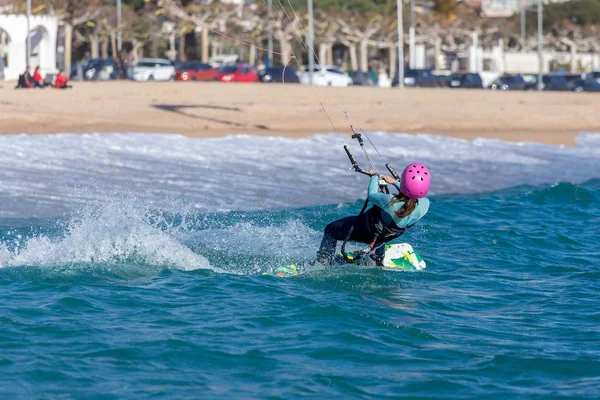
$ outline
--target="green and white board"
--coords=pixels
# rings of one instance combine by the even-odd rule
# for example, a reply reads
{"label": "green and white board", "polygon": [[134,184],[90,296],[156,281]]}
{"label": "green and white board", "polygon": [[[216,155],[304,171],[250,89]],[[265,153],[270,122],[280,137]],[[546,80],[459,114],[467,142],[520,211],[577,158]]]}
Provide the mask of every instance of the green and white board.
{"label": "green and white board", "polygon": [[[374,262],[370,257],[366,257],[353,264],[346,264],[341,254],[339,256],[340,262],[346,265],[362,267],[371,267],[380,268],[391,271],[418,271],[426,268],[426,263],[418,253],[414,250],[410,244],[406,243],[390,244],[385,245],[385,254],[383,262],[383,266],[375,266]],[[294,263],[278,268],[274,271],[274,275],[280,277],[292,277],[300,274],[302,268]],[[346,255],[348,259],[353,259],[353,254],[348,251]]]}

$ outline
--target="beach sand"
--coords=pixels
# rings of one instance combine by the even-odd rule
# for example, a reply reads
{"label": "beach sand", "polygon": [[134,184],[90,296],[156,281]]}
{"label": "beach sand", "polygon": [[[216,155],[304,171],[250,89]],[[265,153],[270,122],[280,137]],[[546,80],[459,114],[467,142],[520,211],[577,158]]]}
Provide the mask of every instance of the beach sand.
{"label": "beach sand", "polygon": [[528,92],[497,92],[485,90],[413,89],[400,90],[362,87],[340,88],[314,88],[288,84],[234,84],[190,82],[155,82],[145,83],[116,81],[112,82],[73,82],[74,90],[14,90],[12,82],[0,82],[0,134],[30,133],[144,132],[149,133],[174,133],[194,137],[213,137],[231,134],[243,134],[304,137],[319,133],[333,132],[333,126],[319,104],[321,100],[339,133],[351,132],[344,111],[358,130],[407,133],[424,133],[462,138],[469,140],[479,137],[516,141],[530,141],[551,144],[574,145],[575,137],[583,132],[600,132],[600,95],[592,93]]}

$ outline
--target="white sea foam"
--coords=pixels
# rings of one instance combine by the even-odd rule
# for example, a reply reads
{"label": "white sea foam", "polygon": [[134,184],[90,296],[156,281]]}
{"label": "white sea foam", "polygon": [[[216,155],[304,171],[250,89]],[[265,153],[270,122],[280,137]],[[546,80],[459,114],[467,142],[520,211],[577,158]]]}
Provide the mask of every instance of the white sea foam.
{"label": "white sea foam", "polygon": [[[363,197],[366,189],[366,178],[348,170],[349,164],[338,137],[334,134],[320,135],[302,139],[289,139],[277,137],[232,136],[214,139],[192,139],[176,135],[138,134],[64,134],[60,135],[24,135],[0,137],[0,216],[9,217],[56,215],[92,203],[107,201],[114,195],[133,194],[139,202],[160,207],[177,198],[201,211],[246,210],[342,203]],[[427,163],[433,174],[432,194],[487,191],[524,184],[554,183],[558,181],[580,182],[600,176],[600,135],[581,136],[576,147],[555,146],[482,139],[471,141],[436,136],[393,134],[374,132],[369,135],[382,154],[378,156],[371,150],[379,169],[388,161],[399,170],[407,163],[416,160]],[[361,164],[367,166],[356,144],[347,138],[347,142]]]}
{"label": "white sea foam", "polygon": [[178,240],[176,230],[158,226],[145,211],[131,199],[114,199],[97,207],[87,206],[69,220],[62,234],[58,235],[43,234],[31,237],[18,236],[10,242],[0,245],[0,267],[21,266],[52,266],[84,263],[89,264],[99,263],[112,265],[122,263],[174,268],[183,270],[206,269],[215,270],[203,256],[196,254]]}

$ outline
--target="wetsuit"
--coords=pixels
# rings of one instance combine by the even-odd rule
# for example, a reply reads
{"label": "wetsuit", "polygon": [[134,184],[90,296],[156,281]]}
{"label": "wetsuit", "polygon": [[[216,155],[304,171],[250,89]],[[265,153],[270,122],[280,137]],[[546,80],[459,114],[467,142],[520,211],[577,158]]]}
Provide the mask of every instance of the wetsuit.
{"label": "wetsuit", "polygon": [[[394,213],[403,207],[406,202],[400,201],[390,204],[391,200],[396,196],[379,192],[379,176],[373,175],[370,181],[368,191],[368,199],[374,206],[362,215],[343,218],[328,224],[325,229],[320,248],[317,253],[317,261],[324,264],[330,264],[334,258],[338,241],[344,241],[350,229],[355,226],[348,241],[371,243],[377,237],[376,245],[388,242],[400,236],[407,229],[416,223],[429,211],[429,200],[425,198],[418,199],[417,205],[411,214],[403,218],[398,218]],[[376,251],[375,256],[376,261],[381,261],[385,250],[385,246],[379,246]],[[393,185],[400,190],[400,182],[396,181]]]}

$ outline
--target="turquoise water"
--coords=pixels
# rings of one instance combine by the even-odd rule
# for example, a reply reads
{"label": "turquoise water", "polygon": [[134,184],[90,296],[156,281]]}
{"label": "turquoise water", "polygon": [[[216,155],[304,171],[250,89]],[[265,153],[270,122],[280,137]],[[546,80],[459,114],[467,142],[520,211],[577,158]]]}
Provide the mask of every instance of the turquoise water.
{"label": "turquoise water", "polygon": [[422,272],[402,273],[346,266],[318,269],[287,280],[263,275],[284,264],[312,260],[325,225],[331,220],[359,212],[368,179],[351,172],[336,135],[322,135],[300,140],[246,137],[198,140],[166,135],[53,135],[0,137],[0,393],[2,398],[95,398],[99,399],[196,398],[363,398],[598,398],[600,394],[600,280],[598,238],[600,223],[600,135],[581,136],[574,148],[484,140],[467,141],[423,135],[371,134],[382,154],[374,158],[379,168],[388,160],[400,165],[413,156],[426,163],[434,175],[430,214],[402,237],[421,254],[429,266]]}
{"label": "turquoise water", "polygon": [[[316,271],[290,280],[259,275],[286,260],[310,259],[326,221],[360,211],[361,201],[341,205],[212,214],[200,212],[181,214],[139,208],[127,201],[75,216],[40,219],[5,218],[0,221],[5,263],[13,263],[0,270],[0,311],[1,385],[4,398],[291,398],[305,396],[311,398],[394,398],[400,396],[469,398],[598,397],[600,393],[599,271],[598,228],[600,221],[600,180],[578,184],[522,186],[487,193],[433,196],[429,218],[403,236],[427,259],[428,269],[413,274],[346,267]],[[128,247],[116,232],[120,229],[141,232],[142,221],[149,230],[161,231],[168,239],[206,257],[213,269],[184,270],[167,258],[149,254],[139,246],[121,254],[113,249]],[[120,222],[109,223],[114,242],[108,258],[99,249],[89,250],[100,260],[60,262],[85,258],[68,247],[83,240],[73,236],[94,234],[85,226],[103,214],[105,218],[117,209],[123,212]],[[35,254],[42,255],[52,262],[36,259]]]}

